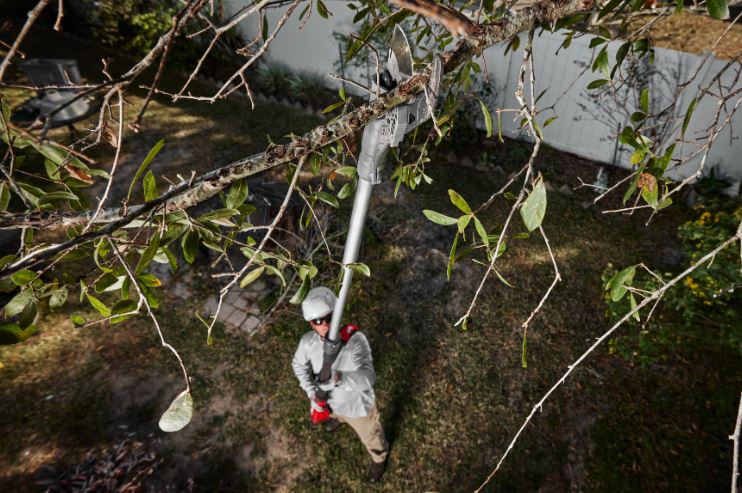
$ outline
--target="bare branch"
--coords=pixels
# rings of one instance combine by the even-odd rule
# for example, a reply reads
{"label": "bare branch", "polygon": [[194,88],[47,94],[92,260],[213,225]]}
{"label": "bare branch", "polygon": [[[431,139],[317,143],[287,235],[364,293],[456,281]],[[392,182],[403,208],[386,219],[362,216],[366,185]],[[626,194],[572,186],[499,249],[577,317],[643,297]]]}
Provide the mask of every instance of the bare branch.
{"label": "bare branch", "polygon": [[421,15],[430,18],[444,26],[448,31],[457,36],[474,34],[477,29],[477,25],[463,14],[456,10],[448,6],[436,3],[431,0],[390,0],[395,4],[405,9]]}
{"label": "bare branch", "polygon": [[151,307],[140,287],[138,281],[132,271],[130,266],[124,259],[119,252],[118,246],[111,237],[106,237],[111,246],[112,250],[124,269],[132,284],[135,288],[138,294],[140,302],[144,304],[148,314],[152,320],[161,342],[161,345],[172,352],[176,358],[181,368],[186,384],[186,391],[190,392],[190,379],[187,370],[181,357],[177,351],[173,346],[166,342],[162,330],[156,317],[153,312]]}
{"label": "bare branch", "polygon": [[23,27],[0,65],[0,82],[3,79],[5,72],[18,49],[31,27],[35,22],[43,10],[48,5],[49,0],[40,0],[33,10],[28,13],[28,17]]}

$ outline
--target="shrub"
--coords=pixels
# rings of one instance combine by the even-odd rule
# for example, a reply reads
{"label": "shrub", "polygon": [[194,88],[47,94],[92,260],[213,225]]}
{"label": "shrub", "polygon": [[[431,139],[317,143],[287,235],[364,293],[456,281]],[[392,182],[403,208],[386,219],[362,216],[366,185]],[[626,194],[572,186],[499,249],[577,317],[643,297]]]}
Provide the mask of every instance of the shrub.
{"label": "shrub", "polygon": [[[682,285],[669,289],[661,301],[661,306],[645,326],[640,322],[632,319],[630,324],[634,329],[633,334],[613,338],[610,343],[610,351],[646,364],[667,357],[671,350],[697,350],[701,348],[720,347],[740,351],[742,340],[742,333],[739,329],[739,322],[742,317],[742,274],[740,270],[739,246],[728,248],[720,253],[708,264],[699,267],[682,281]],[[695,217],[679,227],[678,236],[682,242],[684,255],[688,263],[695,263],[705,254],[733,235],[742,220],[742,203],[739,199],[719,196],[704,196],[694,208]],[[628,296],[615,303],[606,291],[607,308],[606,313],[609,320],[616,321],[626,313],[627,305],[633,304]],[[636,278],[629,283],[636,288],[652,291],[660,286],[659,280],[636,269]],[[602,276],[607,284],[617,272],[610,264]],[[668,273],[658,273],[665,282],[678,274]],[[642,315],[649,315],[647,310]]]}

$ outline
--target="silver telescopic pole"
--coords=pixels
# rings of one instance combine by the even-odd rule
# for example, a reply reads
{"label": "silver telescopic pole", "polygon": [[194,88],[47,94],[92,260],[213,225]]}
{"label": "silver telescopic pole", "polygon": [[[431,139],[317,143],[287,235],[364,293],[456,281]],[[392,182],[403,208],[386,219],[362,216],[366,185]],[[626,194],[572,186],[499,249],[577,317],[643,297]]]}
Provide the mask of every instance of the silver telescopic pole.
{"label": "silver telescopic pole", "polygon": [[386,117],[382,117],[368,123],[364,129],[362,144],[357,166],[358,176],[358,182],[343,258],[343,274],[340,292],[334,309],[329,332],[326,338],[327,352],[335,351],[331,347],[333,343],[337,343],[339,330],[353,275],[353,270],[347,266],[356,262],[362,239],[362,235],[368,209],[373,186],[380,183],[380,171],[387,152],[389,148],[388,138],[389,124]]}
{"label": "silver telescopic pole", "polygon": [[341,287],[333,313],[328,338],[333,341],[337,341],[345,304],[351,287],[353,271],[348,265],[356,262],[361,243],[364,226],[373,187],[373,183],[361,177],[358,181],[343,258],[343,274]]}

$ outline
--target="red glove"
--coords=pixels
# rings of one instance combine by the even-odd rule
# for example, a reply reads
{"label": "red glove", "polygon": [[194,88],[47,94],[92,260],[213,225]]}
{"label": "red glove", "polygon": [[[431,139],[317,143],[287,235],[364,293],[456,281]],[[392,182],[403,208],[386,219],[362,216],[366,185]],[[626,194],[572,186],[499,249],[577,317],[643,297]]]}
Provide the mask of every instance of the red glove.
{"label": "red glove", "polygon": [[322,400],[316,397],[310,401],[310,417],[312,424],[318,424],[330,419],[330,409],[328,404],[326,400]]}

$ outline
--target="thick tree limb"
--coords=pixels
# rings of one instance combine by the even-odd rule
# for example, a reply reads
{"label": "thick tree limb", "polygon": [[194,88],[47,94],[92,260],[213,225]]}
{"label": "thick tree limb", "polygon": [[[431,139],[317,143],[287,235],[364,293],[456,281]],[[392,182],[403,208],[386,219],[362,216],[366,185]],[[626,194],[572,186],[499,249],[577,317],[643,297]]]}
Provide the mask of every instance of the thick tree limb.
{"label": "thick tree limb", "polygon": [[[425,87],[430,77],[430,64],[390,92],[373,101],[367,103],[331,123],[320,126],[286,144],[270,146],[265,152],[241,159],[191,180],[182,182],[157,199],[134,207],[125,208],[103,209],[96,219],[96,224],[107,223],[101,230],[88,232],[61,244],[49,247],[31,257],[10,264],[0,271],[0,278],[34,265],[40,261],[90,240],[106,235],[128,224],[137,217],[163,206],[168,213],[181,210],[206,200],[237,180],[298,159],[360,129],[368,122],[379,117],[391,109],[410,100]],[[513,17],[486,25],[477,25],[477,32],[458,43],[455,49],[442,55],[444,71],[450,72],[463,62],[479,54],[488,47],[545,23],[588,10],[592,7],[592,0],[572,0],[560,5],[547,0],[518,11]],[[82,224],[90,220],[94,212],[77,213],[55,211],[9,214],[0,215],[0,229],[15,229],[25,227],[52,229]],[[158,51],[153,49],[149,56]]]}
{"label": "thick tree limb", "polygon": [[430,18],[444,26],[448,31],[457,36],[473,34],[477,29],[477,25],[468,18],[458,11],[445,5],[435,3],[431,0],[391,0],[391,2],[405,9],[421,15]]}

